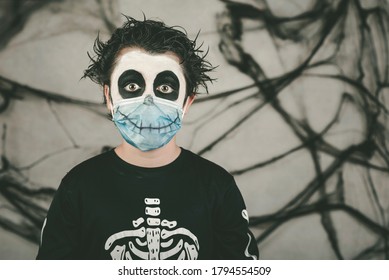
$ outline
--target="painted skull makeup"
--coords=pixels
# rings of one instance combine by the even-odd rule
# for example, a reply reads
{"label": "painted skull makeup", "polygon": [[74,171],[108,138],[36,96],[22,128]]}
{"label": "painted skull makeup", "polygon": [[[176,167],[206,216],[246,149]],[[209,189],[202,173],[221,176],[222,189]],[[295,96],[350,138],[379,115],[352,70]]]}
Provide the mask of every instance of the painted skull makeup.
{"label": "painted skull makeup", "polygon": [[116,67],[112,74],[111,84],[112,114],[113,120],[126,142],[143,151],[148,151],[157,149],[169,143],[181,127],[181,123],[184,112],[183,108],[186,95],[186,84],[184,75],[178,60],[175,56],[168,54],[159,54],[153,55],[137,49],[130,49],[119,58]]}

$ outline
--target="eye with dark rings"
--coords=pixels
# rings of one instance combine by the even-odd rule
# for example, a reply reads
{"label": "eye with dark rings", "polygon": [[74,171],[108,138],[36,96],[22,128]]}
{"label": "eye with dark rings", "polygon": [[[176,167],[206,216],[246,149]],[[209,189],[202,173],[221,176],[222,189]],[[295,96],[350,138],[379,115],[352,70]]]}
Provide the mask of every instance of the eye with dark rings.
{"label": "eye with dark rings", "polygon": [[128,92],[134,92],[138,91],[141,87],[138,84],[134,83],[130,83],[128,84],[123,88]]}
{"label": "eye with dark rings", "polygon": [[174,90],[171,86],[165,84],[158,86],[156,89],[160,92],[164,94],[169,94],[173,92]]}

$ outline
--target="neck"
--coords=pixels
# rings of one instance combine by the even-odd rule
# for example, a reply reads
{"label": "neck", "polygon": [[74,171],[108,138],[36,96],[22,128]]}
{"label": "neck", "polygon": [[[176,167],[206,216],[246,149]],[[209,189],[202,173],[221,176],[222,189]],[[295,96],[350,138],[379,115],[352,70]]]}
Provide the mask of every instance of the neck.
{"label": "neck", "polygon": [[175,136],[169,143],[162,147],[158,149],[150,151],[144,152],[132,146],[124,141],[117,147],[115,149],[116,154],[123,160],[133,165],[144,167],[148,168],[159,167],[166,165],[174,161],[179,155],[181,151],[180,147],[176,146]]}

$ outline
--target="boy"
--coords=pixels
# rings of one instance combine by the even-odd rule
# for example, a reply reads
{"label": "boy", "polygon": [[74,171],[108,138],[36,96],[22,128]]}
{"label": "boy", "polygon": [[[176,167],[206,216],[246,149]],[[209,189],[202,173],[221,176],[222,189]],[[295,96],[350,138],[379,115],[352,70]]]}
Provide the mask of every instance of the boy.
{"label": "boy", "polygon": [[96,55],[84,75],[103,86],[105,102],[112,118],[123,139],[122,144],[112,150],[92,158],[73,168],[63,179],[50,207],[42,231],[42,240],[37,259],[258,259],[258,252],[255,240],[248,228],[248,217],[243,200],[232,176],[221,167],[177,146],[175,134],[180,129],[182,120],[193,102],[197,89],[212,80],[206,73],[213,69],[192,41],[184,33],[161,22],[149,20],[138,21],[126,16],[127,22],[113,33],[111,39],[104,43],[97,38],[94,47]]}

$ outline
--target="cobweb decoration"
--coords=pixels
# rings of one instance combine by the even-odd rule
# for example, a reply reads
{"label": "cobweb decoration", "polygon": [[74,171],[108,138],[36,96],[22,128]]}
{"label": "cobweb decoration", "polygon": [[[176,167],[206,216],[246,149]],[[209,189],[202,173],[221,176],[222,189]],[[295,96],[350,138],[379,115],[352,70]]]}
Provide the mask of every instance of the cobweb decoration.
{"label": "cobweb decoration", "polygon": [[[231,125],[211,141],[198,150],[199,154],[207,156],[220,146],[225,145],[230,138],[249,130],[261,110],[271,108],[299,141],[297,145],[267,159],[242,167],[234,168],[230,171],[239,178],[272,166],[304,150],[309,153],[315,176],[286,203],[275,211],[251,217],[250,224],[257,234],[257,241],[260,246],[273,235],[278,228],[294,219],[319,214],[321,223],[335,256],[339,259],[349,258],[362,259],[389,258],[388,188],[389,184],[388,116],[389,42],[389,11],[387,1],[377,1],[372,3],[365,1],[307,1],[303,11],[292,16],[285,15],[285,7],[272,5],[272,1],[224,1],[225,11],[218,15],[217,22],[220,39],[219,48],[226,61],[238,71],[253,81],[246,86],[203,98],[201,102],[216,100],[223,102],[234,96],[234,100],[225,108],[229,110],[248,103],[245,113],[240,114]],[[374,234],[376,242],[353,255],[345,255],[339,237],[341,231],[334,221],[334,214],[346,214],[355,222]],[[245,42],[260,32],[266,32],[269,40],[276,51],[272,62],[281,63],[283,70],[278,75],[269,76],[272,64],[261,61],[260,54],[269,50],[261,48],[260,37],[255,45]],[[324,94],[339,97],[330,115],[322,116],[327,122],[318,124],[311,110],[319,110]],[[351,200],[355,179],[358,186],[365,186],[366,197],[362,205]],[[293,110],[285,101],[287,94],[293,97],[297,110]],[[218,118],[219,111],[207,116],[210,120]],[[311,102],[317,90],[323,95]],[[255,139],[248,138],[240,145],[246,145]],[[301,239],[305,238],[308,232],[301,232]],[[287,4],[297,6],[297,0]],[[257,187],[260,192],[261,184],[259,178]],[[268,242],[278,242],[276,237]],[[334,89],[331,84],[340,85]],[[257,137],[267,137],[260,133]],[[289,53],[292,48],[295,53]],[[323,92],[323,86],[328,88]]]}
{"label": "cobweb decoration", "polygon": [[[39,89],[25,85],[0,75],[0,129],[1,133],[0,166],[0,226],[5,229],[34,243],[38,244],[40,240],[40,231],[49,206],[53,198],[57,186],[45,186],[32,180],[30,174],[39,165],[59,155],[65,155],[71,151],[77,151],[77,153],[93,155],[110,148],[106,146],[98,147],[88,147],[78,141],[68,129],[63,118],[60,113],[63,108],[70,111],[74,108],[78,108],[83,112],[94,115],[97,119],[106,119],[106,112],[104,106],[99,102],[92,102],[73,98],[60,94]],[[117,17],[111,13],[116,12],[115,1],[105,2],[100,0],[84,2],[70,1],[66,2],[46,0],[36,1],[13,0],[13,1],[0,1],[0,50],[17,46],[71,32],[75,30],[84,32],[95,33],[96,23],[100,21],[100,29],[108,33],[115,29]],[[14,140],[8,136],[13,132],[8,128],[18,121],[11,117],[17,114],[23,114],[25,119],[37,118],[41,120],[52,120],[66,140],[67,144],[62,147],[53,149],[48,152],[43,151],[40,156],[29,162],[16,162],[9,154],[8,144]],[[54,16],[61,13],[60,21],[50,28],[45,27],[33,33],[26,34],[22,32],[32,15],[44,8]],[[33,112],[23,111],[18,113],[21,104],[34,104],[43,109],[47,109],[50,113],[44,117],[40,115],[32,116]],[[20,140],[27,142],[33,140],[36,132],[31,131]],[[38,131],[41,135],[52,137],[53,132],[47,124],[47,131]],[[53,166],[45,172],[53,173]]]}
{"label": "cobweb decoration", "polygon": [[[317,215],[334,256],[339,259],[389,259],[389,154],[388,145],[389,13],[388,4],[384,1],[341,0],[293,1],[265,1],[261,0],[233,1],[220,1],[226,8],[216,16],[219,51],[231,71],[248,83],[222,92],[198,98],[191,109],[196,117],[189,115],[184,128],[189,136],[188,145],[194,152],[211,159],[218,159],[236,178],[242,190],[251,190],[246,198],[249,208],[262,210],[251,212],[250,225],[256,236],[260,249],[267,244],[278,242],[277,230],[282,230],[284,225]],[[48,207],[55,192],[56,186],[34,182],[31,175],[37,167],[47,164],[49,173],[53,171],[51,164],[74,152],[86,157],[109,149],[108,145],[95,146],[70,129],[67,111],[77,112],[77,122],[87,117],[100,122],[106,119],[106,109],[98,102],[86,101],[32,87],[0,75],[0,227],[37,244],[40,238],[40,230]],[[96,22],[108,34],[114,29],[120,16],[115,5],[116,1],[0,1],[0,50],[76,30],[95,35]],[[19,107],[26,104],[35,104],[45,112],[45,116],[19,116],[22,120],[35,118],[55,124],[57,130],[47,136],[62,140],[61,145],[46,151],[31,151],[40,155],[31,160],[21,161],[10,154],[16,122],[12,117]],[[288,186],[269,185],[266,190],[280,188],[291,194],[286,201],[265,192],[263,182],[264,171],[278,170],[279,174],[295,165],[295,155],[306,155],[307,173],[313,172],[307,183],[301,179],[301,174],[295,174],[294,183],[302,182],[298,192]],[[57,21],[55,28],[38,30],[33,35],[21,32],[33,14],[43,9],[62,16],[68,24]],[[340,225],[339,215],[344,215],[372,236],[373,242],[360,246],[344,244],[344,236],[353,233]],[[278,143],[270,141],[270,146],[257,145],[279,127],[294,140],[289,143]],[[260,131],[258,126],[269,113],[273,119],[267,119],[269,130]],[[300,231],[297,238],[304,240],[310,236],[310,231]],[[273,202],[273,207],[261,208],[266,200]],[[273,149],[278,150],[269,156],[266,152]],[[32,132],[25,139],[34,137]],[[308,247],[299,250],[312,250]],[[350,247],[355,247],[351,254]]]}

